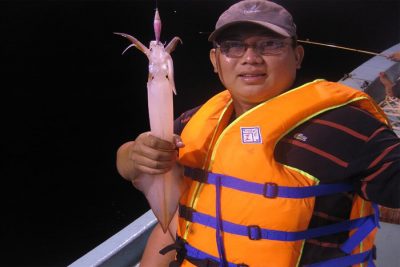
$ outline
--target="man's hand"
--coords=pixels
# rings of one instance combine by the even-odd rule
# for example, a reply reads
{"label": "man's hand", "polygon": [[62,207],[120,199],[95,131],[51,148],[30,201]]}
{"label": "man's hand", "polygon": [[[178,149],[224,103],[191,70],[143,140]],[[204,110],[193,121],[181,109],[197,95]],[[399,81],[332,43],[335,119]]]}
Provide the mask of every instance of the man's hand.
{"label": "man's hand", "polygon": [[136,140],[125,143],[117,150],[117,169],[121,176],[132,182],[141,174],[150,174],[152,175],[165,173],[170,170],[177,159],[177,149],[184,146],[179,136],[175,135],[173,143],[163,140],[154,136],[150,132],[146,132],[139,135]]}

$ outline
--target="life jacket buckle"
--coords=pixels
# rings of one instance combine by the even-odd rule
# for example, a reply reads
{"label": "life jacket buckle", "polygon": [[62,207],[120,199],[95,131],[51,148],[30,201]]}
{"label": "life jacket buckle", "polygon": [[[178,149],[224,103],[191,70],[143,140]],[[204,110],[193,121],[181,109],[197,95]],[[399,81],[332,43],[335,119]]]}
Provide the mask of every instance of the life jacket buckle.
{"label": "life jacket buckle", "polygon": [[184,218],[187,222],[188,221],[192,222],[193,216],[193,212],[195,212],[195,210],[193,208],[184,206],[185,205],[179,205],[179,213],[180,217]]}
{"label": "life jacket buckle", "polygon": [[267,198],[277,198],[278,194],[278,192],[279,186],[275,183],[265,183],[263,190],[263,196]]}
{"label": "life jacket buckle", "polygon": [[184,166],[184,175],[191,178],[196,181],[203,183],[206,183],[208,178],[208,172],[207,172],[202,169],[197,168],[193,168],[186,166]]}
{"label": "life jacket buckle", "polygon": [[262,237],[262,235],[260,227],[257,225],[248,225],[247,228],[248,236],[250,240],[260,240]]}

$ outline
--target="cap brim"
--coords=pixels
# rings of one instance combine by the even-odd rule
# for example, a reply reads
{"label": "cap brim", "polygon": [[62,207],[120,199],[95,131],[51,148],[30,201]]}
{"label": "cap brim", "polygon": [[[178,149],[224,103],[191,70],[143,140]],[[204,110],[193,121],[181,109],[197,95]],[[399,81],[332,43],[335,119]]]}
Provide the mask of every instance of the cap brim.
{"label": "cap brim", "polygon": [[225,24],[225,25],[212,32],[209,37],[208,40],[212,42],[213,41],[225,30],[230,27],[234,25],[241,24],[255,24],[263,27],[276,33],[285,37],[291,37],[291,35],[284,29],[280,27],[270,23],[257,21],[249,20],[244,20],[240,21],[237,21]]}

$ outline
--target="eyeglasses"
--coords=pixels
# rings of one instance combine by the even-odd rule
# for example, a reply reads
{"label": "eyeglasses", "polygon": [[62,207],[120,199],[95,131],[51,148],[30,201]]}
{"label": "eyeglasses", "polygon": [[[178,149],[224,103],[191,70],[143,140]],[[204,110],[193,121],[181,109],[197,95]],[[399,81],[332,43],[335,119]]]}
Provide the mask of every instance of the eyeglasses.
{"label": "eyeglasses", "polygon": [[229,40],[223,41],[219,44],[216,44],[216,47],[219,48],[224,55],[231,58],[238,58],[244,55],[247,49],[250,47],[260,55],[275,55],[279,54],[283,52],[285,47],[291,43],[285,41],[285,39],[264,39],[260,40],[253,44],[247,44],[243,41]]}

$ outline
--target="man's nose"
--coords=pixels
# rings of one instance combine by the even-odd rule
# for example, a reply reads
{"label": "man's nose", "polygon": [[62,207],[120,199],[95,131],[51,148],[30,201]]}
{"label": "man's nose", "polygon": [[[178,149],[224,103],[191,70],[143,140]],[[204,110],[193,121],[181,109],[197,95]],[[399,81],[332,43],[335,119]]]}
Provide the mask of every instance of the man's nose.
{"label": "man's nose", "polygon": [[251,63],[261,63],[263,60],[262,56],[260,55],[254,46],[249,46],[251,45],[247,46],[245,51],[243,57],[246,61],[246,62]]}

